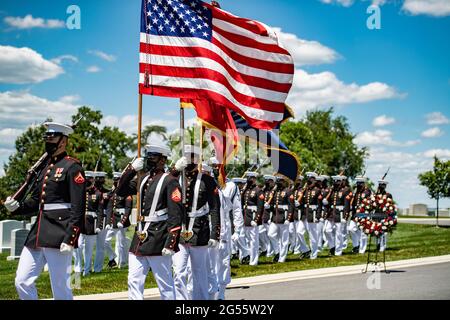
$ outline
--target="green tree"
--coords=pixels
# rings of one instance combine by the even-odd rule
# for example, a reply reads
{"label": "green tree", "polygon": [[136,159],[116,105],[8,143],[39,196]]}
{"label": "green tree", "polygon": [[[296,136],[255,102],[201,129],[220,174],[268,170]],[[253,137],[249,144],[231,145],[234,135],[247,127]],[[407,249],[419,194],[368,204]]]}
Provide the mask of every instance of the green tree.
{"label": "green tree", "polygon": [[[44,126],[40,125],[41,126],[31,126],[21,135],[15,141],[16,152],[9,157],[8,161],[4,166],[5,175],[0,178],[0,200],[4,200],[15,193],[24,182],[27,170],[42,156],[45,151],[45,146],[42,137],[46,130]],[[6,219],[8,217],[8,213],[6,209],[3,205],[0,205],[0,220]]]}
{"label": "green tree", "polygon": [[[72,156],[80,160],[85,170],[92,170],[105,171],[110,174],[114,171],[120,171],[125,167],[129,160],[127,154],[132,149],[133,141],[133,137],[127,135],[118,128],[106,126],[100,129],[100,126],[103,116],[100,111],[95,111],[85,105],[78,109],[76,114],[71,117],[74,123],[81,118],[69,140],[68,148],[68,153]],[[42,138],[46,128],[42,125],[29,127],[22,135],[17,138],[15,144],[16,148],[16,152],[8,158],[8,163],[4,164],[5,176],[0,178],[0,199],[3,200],[8,196],[13,194],[20,186],[24,181],[27,170],[37,161],[44,152],[44,142]],[[7,218],[7,212],[2,204],[0,207],[0,219]]]}
{"label": "green tree", "polygon": [[286,122],[281,126],[280,133],[280,138],[292,152],[295,152],[299,158],[304,171],[311,170],[316,170],[324,174],[332,175],[337,174],[344,170],[344,174],[349,177],[354,177],[362,172],[364,167],[364,159],[368,156],[368,152],[367,148],[359,148],[353,141],[355,135],[351,133],[347,119],[343,116],[333,117],[333,108],[323,111],[320,110],[307,112],[306,117],[300,121],[290,121]]}
{"label": "green tree", "polygon": [[421,185],[427,187],[427,192],[431,198],[436,200],[437,209],[436,216],[436,221],[437,227],[439,224],[438,220],[439,218],[439,199],[444,198],[450,197],[450,160],[444,161],[440,161],[435,155],[434,160],[434,166],[432,171],[428,171],[421,174],[420,173],[418,177]]}

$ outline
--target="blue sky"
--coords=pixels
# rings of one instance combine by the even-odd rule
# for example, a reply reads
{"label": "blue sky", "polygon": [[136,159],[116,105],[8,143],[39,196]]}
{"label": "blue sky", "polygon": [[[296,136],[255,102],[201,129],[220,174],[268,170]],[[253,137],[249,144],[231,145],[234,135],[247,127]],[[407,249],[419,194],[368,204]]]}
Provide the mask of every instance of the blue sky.
{"label": "blue sky", "polygon": [[[370,147],[371,155],[368,161],[368,176],[376,181],[388,166],[392,167],[389,175],[390,189],[403,208],[414,202],[433,204],[417,181],[417,173],[430,169],[433,154],[450,159],[449,127],[450,107],[450,62],[449,58],[450,4],[444,0],[422,0],[418,6],[416,0],[396,1],[379,1],[381,13],[381,30],[370,30],[366,27],[367,9],[372,1],[348,0],[317,0],[241,1],[221,0],[222,8],[237,15],[254,19],[276,28],[296,63],[296,76],[288,103],[295,109],[297,117],[301,118],[307,110],[335,106],[337,114],[347,116],[358,144]],[[25,1],[2,0],[0,7],[0,162],[4,162],[13,149],[14,138],[34,122],[42,121],[48,114],[63,122],[77,106],[85,104],[101,110],[105,116],[105,124],[116,125],[130,133],[135,130],[137,103],[139,23],[140,1],[79,1]],[[178,126],[177,100],[146,96],[144,100],[144,124],[162,123],[173,129]],[[67,6],[77,4],[81,10],[81,30],[68,30],[65,26]],[[191,111],[187,117],[194,118]]]}

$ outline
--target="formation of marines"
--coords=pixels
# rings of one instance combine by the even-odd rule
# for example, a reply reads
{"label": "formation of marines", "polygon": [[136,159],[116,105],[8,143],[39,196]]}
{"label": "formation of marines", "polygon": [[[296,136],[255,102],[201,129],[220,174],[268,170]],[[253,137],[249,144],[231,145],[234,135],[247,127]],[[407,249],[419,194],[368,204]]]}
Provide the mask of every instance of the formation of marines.
{"label": "formation of marines", "polygon": [[[355,177],[356,189],[351,189],[348,178],[341,174],[331,177],[311,172],[298,176],[292,186],[285,177],[278,175],[263,175],[264,184],[258,184],[259,172],[247,171],[245,177],[228,179],[223,187],[218,185],[219,163],[215,157],[202,164],[200,147],[186,145],[182,156],[171,169],[166,162],[172,151],[166,146],[151,144],[145,147],[144,156],[133,160],[122,172],[114,172],[112,191],[105,188],[105,172],[84,171],[79,161],[67,155],[66,148],[72,128],[58,123],[46,123],[47,131],[44,137],[48,159],[38,176],[31,197],[21,203],[11,197],[6,198],[5,207],[14,215],[38,215],[25,243],[19,262],[15,283],[20,299],[38,299],[35,282],[47,263],[54,299],[73,299],[70,281],[73,257],[73,271],[87,277],[92,272],[102,272],[106,252],[109,268],[128,266],[128,289],[130,299],[143,299],[146,277],[151,269],[163,300],[208,300],[225,299],[225,289],[231,280],[231,259],[236,258],[242,264],[257,265],[261,256],[272,257],[274,263],[284,263],[290,251],[300,259],[315,259],[326,247],[330,255],[340,256],[347,247],[349,237],[352,244],[351,253],[362,254],[366,251],[368,239],[354,221],[362,200],[371,196],[372,192],[363,176]],[[131,244],[126,234],[131,218],[133,200],[138,208],[137,223]],[[377,193],[393,198],[386,190],[387,181],[380,179]],[[379,251],[385,251],[387,240],[384,234],[379,240]],[[116,245],[113,250],[113,238]]]}

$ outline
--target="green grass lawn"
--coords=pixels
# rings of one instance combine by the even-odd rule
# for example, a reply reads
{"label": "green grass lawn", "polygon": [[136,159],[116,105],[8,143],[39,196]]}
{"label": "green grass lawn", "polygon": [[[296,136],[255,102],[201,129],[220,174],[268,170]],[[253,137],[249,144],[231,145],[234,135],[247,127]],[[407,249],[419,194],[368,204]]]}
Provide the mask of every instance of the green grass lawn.
{"label": "green grass lawn", "polygon": [[[450,254],[450,228],[437,228],[433,226],[426,225],[400,224],[395,232],[388,236],[388,249],[386,253],[386,260],[389,261]],[[342,257],[330,257],[326,251],[322,252],[316,260],[299,260],[297,256],[289,255],[285,263],[279,264],[273,264],[271,258],[261,257],[257,266],[240,265],[236,259],[232,261],[232,278],[287,272],[291,271],[360,264],[365,264],[367,255],[351,254],[351,243]],[[127,269],[106,269],[100,274],[92,274],[81,279],[81,289],[73,289],[74,295],[80,295],[121,291],[127,291]],[[18,261],[6,261],[7,254],[0,254],[0,299],[18,299],[13,282]],[[40,298],[52,298],[48,273],[43,272],[37,281],[37,286]],[[146,288],[156,287],[153,277],[150,274],[146,282]]]}

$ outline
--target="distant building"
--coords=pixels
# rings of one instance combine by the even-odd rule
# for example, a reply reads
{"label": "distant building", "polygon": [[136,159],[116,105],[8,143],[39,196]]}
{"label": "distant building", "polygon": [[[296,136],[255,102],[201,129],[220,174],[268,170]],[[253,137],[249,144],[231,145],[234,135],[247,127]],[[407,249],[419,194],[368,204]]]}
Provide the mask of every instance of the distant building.
{"label": "distant building", "polygon": [[[439,217],[450,217],[450,208],[439,208]],[[438,210],[435,208],[429,208],[428,211],[428,215],[434,217],[436,216],[436,212]]]}

